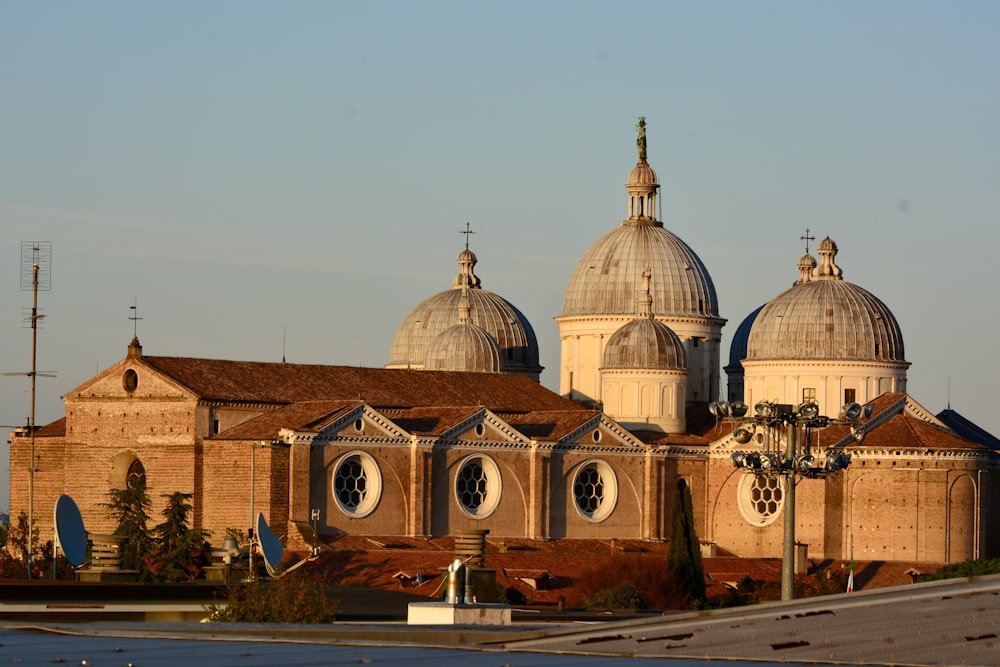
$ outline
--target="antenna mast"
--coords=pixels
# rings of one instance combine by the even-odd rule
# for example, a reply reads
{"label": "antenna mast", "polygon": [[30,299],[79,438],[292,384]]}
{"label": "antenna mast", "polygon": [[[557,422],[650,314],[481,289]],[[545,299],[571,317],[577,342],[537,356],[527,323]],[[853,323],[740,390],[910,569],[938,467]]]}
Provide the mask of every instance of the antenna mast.
{"label": "antenna mast", "polygon": [[31,398],[29,428],[30,451],[29,456],[29,494],[27,575],[30,580],[32,575],[34,536],[34,499],[36,407],[37,345],[37,337],[38,321],[44,316],[38,314],[38,294],[40,290],[47,291],[51,290],[51,242],[34,242],[21,242],[21,291],[31,290],[33,294],[33,303],[30,318],[30,324],[32,331],[32,362],[30,375]]}

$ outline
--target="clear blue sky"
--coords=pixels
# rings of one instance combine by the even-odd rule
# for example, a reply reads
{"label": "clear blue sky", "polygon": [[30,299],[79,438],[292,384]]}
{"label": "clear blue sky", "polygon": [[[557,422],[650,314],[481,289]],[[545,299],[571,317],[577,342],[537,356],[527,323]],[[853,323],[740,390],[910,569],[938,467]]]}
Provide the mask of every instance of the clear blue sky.
{"label": "clear blue sky", "polygon": [[[647,117],[650,161],[661,179],[661,218],[700,255],[715,281],[728,338],[745,315],[792,284],[805,228],[838,242],[844,277],[881,297],[903,328],[912,396],[936,413],[950,405],[994,433],[1000,433],[995,392],[998,248],[1000,3],[992,2],[379,2],[0,2],[0,371],[29,370],[32,338],[23,321],[32,297],[19,289],[20,242],[40,239],[53,245],[52,290],[40,296],[39,370],[58,371],[57,379],[39,378],[38,424],[63,415],[59,396],[124,356],[132,331],[129,306],[139,301],[139,337],[147,354],[279,361],[285,330],[289,362],[383,366],[398,322],[423,298],[449,287],[468,221],[484,287],[503,295],[527,315],[538,333],[546,386],[558,387],[558,332],[554,323],[571,269],[589,246],[625,216],[624,180],[635,161],[635,118]],[[0,378],[0,425],[23,424],[30,410],[27,378]],[[7,451],[0,452],[0,509],[7,507]]]}

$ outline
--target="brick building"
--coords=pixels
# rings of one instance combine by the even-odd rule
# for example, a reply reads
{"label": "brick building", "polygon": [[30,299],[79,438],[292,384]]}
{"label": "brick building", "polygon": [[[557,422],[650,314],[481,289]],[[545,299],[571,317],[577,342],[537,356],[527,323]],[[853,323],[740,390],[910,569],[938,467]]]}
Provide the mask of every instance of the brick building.
{"label": "brick building", "polygon": [[[541,369],[534,330],[517,307],[484,288],[474,270],[478,258],[465,246],[452,287],[421,302],[401,321],[385,369],[146,356],[135,338],[123,359],[65,395],[66,417],[34,432],[34,465],[29,462],[30,434],[16,431],[11,440],[11,511],[27,510],[30,469],[34,469],[34,517],[42,536],[52,535],[51,508],[60,492],[74,497],[91,532],[112,529],[100,504],[132,475],[145,480],[157,513],[162,493],[193,493],[194,523],[220,537],[227,528],[248,529],[253,511],[262,511],[277,534],[301,547],[314,509],[320,535],[439,536],[470,528],[488,528],[492,537],[665,540],[674,490],[682,479],[691,488],[699,537],[736,556],[773,557],[780,555],[785,499],[780,477],[748,474],[731,463],[735,451],[775,448],[765,436],[740,445],[732,421],[711,419],[706,406],[724,395],[719,380],[721,328],[714,285],[699,257],[657,218],[658,179],[647,161],[644,122],[640,121],[639,160],[626,181],[628,216],[586,252],[571,275],[560,316],[560,396],[538,385]],[[820,263],[805,251],[796,285],[747,317],[736,331],[727,368],[729,401],[773,401],[791,406],[810,404],[836,418],[842,403],[863,402],[872,408],[860,443],[845,425],[802,433],[817,462],[850,453],[850,468],[824,478],[798,478],[796,534],[814,559],[856,556],[870,560],[954,561],[1000,554],[994,517],[1000,517],[998,441],[965,422],[961,436],[948,425],[962,423],[950,410],[944,422],[908,395],[901,328],[886,306],[864,289],[843,280],[832,239],[819,244]]]}

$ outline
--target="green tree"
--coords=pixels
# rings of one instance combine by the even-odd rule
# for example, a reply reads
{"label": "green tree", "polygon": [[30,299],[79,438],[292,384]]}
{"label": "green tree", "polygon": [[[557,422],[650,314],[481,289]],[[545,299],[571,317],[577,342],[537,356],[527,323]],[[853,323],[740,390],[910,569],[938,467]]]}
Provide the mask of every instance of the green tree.
{"label": "green tree", "polygon": [[678,482],[671,513],[671,533],[668,560],[669,569],[673,572],[677,582],[688,594],[695,605],[702,603],[705,598],[705,585],[699,538],[694,525],[693,504],[689,487],[683,479]]}
{"label": "green tree", "polygon": [[162,513],[164,520],[153,529],[153,549],[146,561],[154,580],[171,582],[190,581],[197,578],[210,559],[210,545],[205,541],[206,533],[203,529],[190,529],[187,524],[192,507],[189,502],[193,495],[180,492],[163,495],[166,500],[166,506]]}
{"label": "green tree", "polygon": [[[25,511],[21,511],[11,522],[6,531],[5,549],[0,550],[0,576],[6,578],[27,579],[29,532],[29,517]],[[33,575],[37,577],[40,573],[38,566],[38,558],[41,554],[38,527],[34,526],[32,532],[34,538],[35,552]]]}
{"label": "green tree", "polygon": [[149,581],[153,578],[147,563],[154,545],[151,532],[148,527],[150,503],[145,484],[135,478],[130,478],[126,488],[109,490],[109,502],[102,504],[109,517],[118,523],[113,535],[127,538],[122,551],[122,568],[137,571],[139,581]]}

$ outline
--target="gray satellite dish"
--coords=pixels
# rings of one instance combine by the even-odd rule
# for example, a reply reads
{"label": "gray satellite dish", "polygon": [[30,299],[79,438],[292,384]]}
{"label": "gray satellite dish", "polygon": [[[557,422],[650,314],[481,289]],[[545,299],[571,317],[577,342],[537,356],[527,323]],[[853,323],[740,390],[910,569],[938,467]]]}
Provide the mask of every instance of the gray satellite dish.
{"label": "gray satellite dish", "polygon": [[256,538],[264,559],[266,570],[270,576],[275,577],[281,574],[284,545],[269,527],[262,512],[258,512],[256,520]]}
{"label": "gray satellite dish", "polygon": [[54,518],[56,545],[60,548],[68,561],[75,567],[80,567],[84,562],[86,555],[86,546],[87,538],[81,514],[76,504],[71,497],[62,493],[57,499],[54,511]]}

